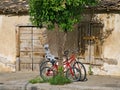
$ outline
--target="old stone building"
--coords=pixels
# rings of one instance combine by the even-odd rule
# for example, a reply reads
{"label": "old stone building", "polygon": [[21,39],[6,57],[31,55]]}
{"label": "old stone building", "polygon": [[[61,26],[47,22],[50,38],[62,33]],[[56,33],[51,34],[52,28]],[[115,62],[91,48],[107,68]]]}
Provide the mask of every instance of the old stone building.
{"label": "old stone building", "polygon": [[[98,6],[94,7],[87,7],[86,5],[86,13],[83,14],[83,19],[79,25],[77,26],[73,32],[68,32],[65,47],[67,49],[72,48],[76,48],[78,47],[81,51],[82,54],[79,56],[82,57],[81,62],[83,62],[86,67],[87,71],[89,71],[89,66],[92,65],[92,70],[95,75],[115,75],[120,76],[120,47],[119,49],[120,42],[119,37],[120,39],[120,13],[120,1],[118,0],[101,0],[101,2]],[[42,45],[47,42],[51,45],[50,47],[52,52],[57,55],[58,46],[59,42],[63,42],[62,41],[64,34],[63,32],[52,31],[48,31],[47,32],[45,28],[40,29],[35,27],[36,26],[32,26],[30,21],[29,20],[28,10],[29,8],[27,0],[4,0],[0,1],[0,72],[4,71],[8,71],[25,70],[23,69],[30,70],[36,70],[38,69],[38,65],[42,57],[42,55],[44,51]],[[56,39],[59,34],[62,38]]]}

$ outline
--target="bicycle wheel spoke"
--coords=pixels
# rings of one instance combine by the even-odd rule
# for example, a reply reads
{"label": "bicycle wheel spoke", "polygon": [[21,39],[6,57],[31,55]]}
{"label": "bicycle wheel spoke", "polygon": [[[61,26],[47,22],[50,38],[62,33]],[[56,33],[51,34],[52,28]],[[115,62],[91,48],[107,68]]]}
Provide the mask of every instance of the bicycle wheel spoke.
{"label": "bicycle wheel spoke", "polygon": [[81,75],[81,73],[77,68],[73,67],[71,68],[69,68],[66,73],[66,77],[72,81],[78,81],[80,79]]}
{"label": "bicycle wheel spoke", "polygon": [[40,75],[43,80],[48,80],[54,76],[54,71],[49,67],[43,67],[41,70]]}
{"label": "bicycle wheel spoke", "polygon": [[43,60],[41,63],[39,68],[40,70],[44,67],[51,67],[52,65],[52,63],[48,60]]}

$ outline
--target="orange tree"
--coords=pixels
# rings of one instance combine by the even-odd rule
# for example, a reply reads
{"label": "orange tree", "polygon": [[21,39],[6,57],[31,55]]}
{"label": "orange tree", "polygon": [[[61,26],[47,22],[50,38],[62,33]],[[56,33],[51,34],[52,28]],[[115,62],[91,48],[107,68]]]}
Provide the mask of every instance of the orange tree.
{"label": "orange tree", "polygon": [[79,22],[80,22],[81,14],[84,10],[84,7],[87,6],[92,6],[96,4],[96,0],[29,0],[29,7],[30,7],[29,11],[30,19],[33,24],[37,26],[41,26],[46,25],[48,29],[52,29],[56,26],[54,25],[57,24],[59,28],[59,30],[68,31],[72,31],[73,29],[73,25]]}
{"label": "orange tree", "polygon": [[[96,5],[96,0],[29,0],[29,13],[31,22],[35,25],[39,27],[46,26],[47,29],[50,30],[54,29],[57,25],[57,29],[58,27],[60,31],[66,31],[64,32],[71,31],[73,30],[74,23],[75,24],[79,23],[82,15],[82,11],[83,12],[85,7],[88,6],[92,6]],[[58,53],[60,57],[62,54],[62,49],[60,49],[62,48],[58,49]],[[66,38],[63,38],[63,43],[61,47],[64,47],[65,40],[64,39]],[[58,39],[59,41],[59,36],[57,37]]]}

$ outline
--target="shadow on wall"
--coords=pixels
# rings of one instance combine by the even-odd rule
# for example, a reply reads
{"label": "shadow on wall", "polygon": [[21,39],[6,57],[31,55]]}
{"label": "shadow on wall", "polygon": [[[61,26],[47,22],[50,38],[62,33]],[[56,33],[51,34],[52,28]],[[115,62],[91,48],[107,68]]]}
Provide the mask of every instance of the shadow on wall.
{"label": "shadow on wall", "polygon": [[48,31],[47,35],[48,33],[48,41],[50,48],[50,49],[53,55],[54,54],[56,56],[60,56],[60,51],[62,54],[65,50],[70,49],[76,49],[78,46],[78,41],[77,43],[78,39],[77,41],[78,33],[77,35],[78,30],[75,30],[71,32],[67,32],[67,33],[57,30],[52,30],[54,31]]}

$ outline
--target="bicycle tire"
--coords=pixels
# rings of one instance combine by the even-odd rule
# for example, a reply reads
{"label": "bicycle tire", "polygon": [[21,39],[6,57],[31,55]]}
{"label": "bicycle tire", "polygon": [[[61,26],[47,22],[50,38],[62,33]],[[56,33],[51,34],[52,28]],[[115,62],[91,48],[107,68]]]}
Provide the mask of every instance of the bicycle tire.
{"label": "bicycle tire", "polygon": [[[70,67],[66,72],[66,77],[72,81],[74,82],[79,81],[81,77],[81,73],[80,70],[75,67],[73,67],[71,68]],[[74,76],[72,76],[71,71],[71,69],[74,73]]]}
{"label": "bicycle tire", "polygon": [[40,70],[44,67],[52,66],[52,63],[48,60],[44,59],[44,61],[43,59],[39,66]]}
{"label": "bicycle tire", "polygon": [[52,65],[52,63],[48,60],[42,60],[42,61],[39,66],[39,68],[40,72],[42,68],[45,67],[51,67]]}
{"label": "bicycle tire", "polygon": [[43,67],[40,72],[40,76],[43,80],[47,81],[48,80],[54,76],[54,70],[49,67]]}
{"label": "bicycle tire", "polygon": [[80,81],[85,81],[86,79],[86,71],[85,67],[80,61],[76,61],[73,65],[73,67],[74,67],[78,68],[81,72],[81,76]]}

